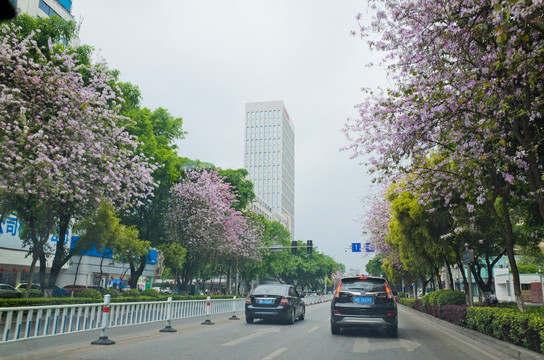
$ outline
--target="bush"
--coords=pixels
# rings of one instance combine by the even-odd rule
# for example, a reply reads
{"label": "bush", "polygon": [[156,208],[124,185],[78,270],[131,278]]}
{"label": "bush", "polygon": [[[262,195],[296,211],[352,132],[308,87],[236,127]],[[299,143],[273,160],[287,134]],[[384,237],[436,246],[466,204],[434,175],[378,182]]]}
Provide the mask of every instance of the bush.
{"label": "bush", "polygon": [[414,302],[414,309],[419,311],[424,312],[424,310],[423,303],[421,299],[415,299]]}
{"label": "bush", "polygon": [[75,297],[81,298],[98,299],[102,299],[102,295],[100,292],[100,291],[93,289],[86,289],[82,291],[74,294]]}
{"label": "bush", "polygon": [[440,309],[440,318],[451,323],[461,326],[464,326],[466,321],[467,311],[468,305],[464,304],[460,305],[454,305],[449,304],[443,305]]}
{"label": "bush", "polygon": [[135,289],[131,289],[124,291],[122,294],[123,297],[140,297],[141,295],[139,290]]}
{"label": "bush", "polygon": [[422,299],[423,307],[429,311],[433,306],[454,305],[464,305],[466,302],[466,297],[464,292],[453,290],[437,290],[439,291],[434,291],[423,296]]}
{"label": "bush", "polygon": [[495,308],[473,307],[467,309],[466,327],[494,337],[537,352],[544,353],[544,318],[534,316],[531,312],[538,312],[536,311],[531,311],[527,313],[519,313],[518,309],[506,308]]}
{"label": "bush", "polygon": [[147,290],[142,290],[142,292],[140,294],[141,296],[146,297],[150,297],[154,299],[158,299],[159,298],[159,294],[156,290],[152,289],[145,289]]}
{"label": "bush", "polygon": [[104,295],[109,294],[111,298],[115,298],[120,297],[120,292],[116,289],[107,289],[103,291]]}
{"label": "bush", "polygon": [[408,307],[413,308],[414,308],[414,305],[415,299],[409,298],[399,298],[398,301],[401,304]]}
{"label": "bush", "polygon": [[[521,274],[534,274],[538,273],[538,266],[536,265],[517,265],[518,269],[518,272]],[[511,273],[511,268],[510,271]]]}

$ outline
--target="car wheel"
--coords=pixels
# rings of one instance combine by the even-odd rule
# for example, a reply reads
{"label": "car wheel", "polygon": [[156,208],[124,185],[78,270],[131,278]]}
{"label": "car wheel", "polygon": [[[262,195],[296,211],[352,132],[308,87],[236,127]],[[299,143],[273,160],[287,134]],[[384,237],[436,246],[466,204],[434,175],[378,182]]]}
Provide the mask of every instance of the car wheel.
{"label": "car wheel", "polygon": [[398,337],[398,323],[392,326],[387,329],[387,334],[391,337],[395,338]]}
{"label": "car wheel", "polygon": [[296,310],[294,307],[287,322],[289,324],[293,324],[295,323],[296,315]]}
{"label": "car wheel", "polygon": [[299,315],[299,320],[304,320],[305,318],[305,307],[303,307],[302,310],[302,312],[300,316]]}
{"label": "car wheel", "polygon": [[247,316],[246,317],[246,323],[251,324],[253,323],[254,319],[253,317]]}
{"label": "car wheel", "polygon": [[331,333],[334,335],[336,335],[340,334],[340,327],[337,325],[331,322]]}

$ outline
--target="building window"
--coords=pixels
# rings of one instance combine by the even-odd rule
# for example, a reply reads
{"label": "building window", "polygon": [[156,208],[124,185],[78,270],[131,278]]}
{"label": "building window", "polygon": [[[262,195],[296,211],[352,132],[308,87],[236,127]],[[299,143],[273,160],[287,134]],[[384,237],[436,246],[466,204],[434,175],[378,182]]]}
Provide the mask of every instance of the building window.
{"label": "building window", "polygon": [[57,12],[56,12],[48,5],[42,0],[40,0],[39,3],[39,8],[43,11],[49,16],[54,15],[56,15],[60,17]]}

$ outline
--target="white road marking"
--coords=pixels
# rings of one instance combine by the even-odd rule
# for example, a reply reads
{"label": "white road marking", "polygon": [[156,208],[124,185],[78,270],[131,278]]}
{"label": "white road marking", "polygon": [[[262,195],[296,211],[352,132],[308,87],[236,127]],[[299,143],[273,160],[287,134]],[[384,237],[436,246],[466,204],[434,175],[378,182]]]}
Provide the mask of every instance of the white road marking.
{"label": "white road marking", "polygon": [[307,332],[310,333],[314,331],[319,329],[319,327],[315,327],[311,329]]}
{"label": "white road marking", "polygon": [[259,337],[268,333],[276,332],[280,332],[280,329],[277,327],[272,327],[274,328],[269,328],[262,330],[257,331],[251,334],[234,340],[223,344],[221,345],[225,346],[233,346],[238,345],[246,341]]}
{"label": "white road marking", "polygon": [[358,353],[368,353],[369,351],[390,349],[397,348],[404,348],[410,352],[418,348],[421,344],[413,342],[408,340],[400,339],[375,339],[371,342],[366,338],[356,337],[353,352]]}
{"label": "white road marking", "polygon": [[287,350],[287,348],[280,348],[262,359],[265,360],[271,360],[277,357]]}

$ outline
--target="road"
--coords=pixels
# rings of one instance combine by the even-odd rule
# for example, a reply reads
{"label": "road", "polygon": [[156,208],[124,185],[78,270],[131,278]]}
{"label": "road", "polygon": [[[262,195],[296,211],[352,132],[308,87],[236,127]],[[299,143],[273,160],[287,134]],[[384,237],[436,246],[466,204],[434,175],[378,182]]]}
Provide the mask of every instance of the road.
{"label": "road", "polygon": [[165,324],[159,323],[108,329],[108,338],[116,343],[112,345],[90,345],[91,341],[98,339],[100,331],[93,331],[17,342],[0,345],[0,357],[5,360],[22,359],[26,360],[73,359],[89,360],[93,359],[128,359],[132,360],[147,359],[220,359],[225,360],[258,359],[268,360],[275,359],[415,359],[466,360],[509,359],[504,355],[499,355],[491,349],[486,350],[471,344],[461,337],[450,332],[403,309],[399,308],[399,339],[394,339],[372,331],[347,331],[335,336],[330,333],[329,318],[330,303],[307,306],[306,319],[289,326],[278,323],[257,321],[251,325],[245,323],[243,314],[237,314],[242,320],[228,320],[231,314],[217,315],[210,319],[215,325],[201,325],[205,318],[197,318],[174,321],[171,326],[178,331],[174,333],[159,332]]}

